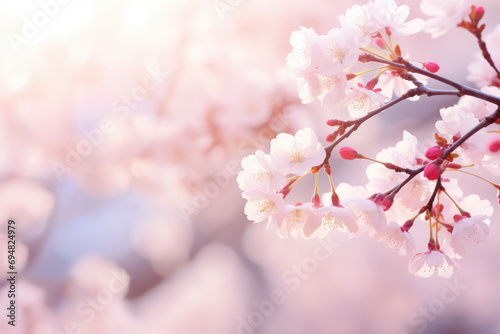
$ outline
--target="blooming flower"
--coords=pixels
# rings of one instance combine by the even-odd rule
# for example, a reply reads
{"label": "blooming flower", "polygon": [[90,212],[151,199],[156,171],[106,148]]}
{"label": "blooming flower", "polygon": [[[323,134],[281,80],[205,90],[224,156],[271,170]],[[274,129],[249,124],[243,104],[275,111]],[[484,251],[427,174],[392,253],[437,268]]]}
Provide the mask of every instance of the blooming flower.
{"label": "blooming flower", "polygon": [[354,213],[351,209],[342,207],[338,207],[329,205],[320,208],[316,210],[317,214],[321,217],[321,224],[312,236],[317,237],[324,238],[329,232],[333,230],[337,230],[343,232],[355,233],[358,232],[358,226],[356,222],[356,217]]}
{"label": "blooming flower", "polygon": [[347,105],[350,116],[354,118],[364,117],[368,112],[374,110],[382,104],[388,101],[388,97],[380,93],[382,89],[375,89],[368,87],[369,85],[364,86],[359,82],[357,87],[351,87],[351,92],[347,95],[346,99],[343,103]]}
{"label": "blooming flower", "polygon": [[285,238],[290,235],[295,238],[301,237],[304,238],[309,238],[318,228],[321,224],[321,218],[317,213],[312,203],[299,204],[295,206],[287,205],[284,210],[284,216],[281,222],[278,223],[278,233],[281,237]]}
{"label": "blooming flower", "polygon": [[[490,114],[496,111],[498,107],[494,104],[490,102],[486,101],[470,96],[464,96],[458,101],[458,106],[466,113],[470,113],[474,115],[479,121],[481,121]],[[483,92],[495,96],[500,97],[500,89],[497,87],[491,86],[493,87],[482,87],[481,90]]]}
{"label": "blooming flower", "polygon": [[353,66],[358,61],[359,49],[355,44],[354,46],[353,36],[346,31],[337,28],[333,28],[325,35],[319,37],[319,42],[325,54],[331,61],[341,65],[342,69],[347,69]]}
{"label": "blooming flower", "polygon": [[[398,97],[406,93],[411,89],[415,88],[415,86],[411,81],[405,80],[400,77],[396,71],[386,71],[380,75],[378,85],[381,89],[381,93],[389,98],[391,98],[394,94]],[[427,83],[426,78],[415,73],[415,77],[421,82],[425,84]],[[414,101],[419,100],[420,96],[416,95],[408,99]]]}
{"label": "blooming flower", "polygon": [[410,260],[409,265],[409,272],[418,276],[426,278],[432,276],[434,273],[445,278],[449,278],[452,276],[454,268],[456,270],[461,267],[447,255],[443,252],[430,245],[429,247],[429,251],[417,254]]}
{"label": "blooming flower", "polygon": [[422,0],[420,7],[424,14],[434,17],[425,22],[424,31],[431,33],[433,38],[439,37],[450,29],[455,27],[465,19],[470,12],[472,3],[472,0],[442,0],[438,1],[432,0]]}
{"label": "blooming flower", "polygon": [[372,36],[377,31],[375,23],[373,21],[368,8],[366,5],[361,6],[355,5],[350,8],[346,10],[345,15],[340,15],[339,20],[341,24],[344,31],[347,31],[353,35],[353,38],[357,46],[361,47],[367,45],[371,42]]}
{"label": "blooming flower", "polygon": [[298,80],[299,95],[304,103],[310,103],[315,97],[323,96],[332,90],[336,93],[342,92],[334,89],[336,84],[346,81],[343,69],[356,61],[357,55],[353,48],[348,48],[346,43],[339,34],[334,31],[330,36],[318,36],[312,28],[307,29],[301,26],[300,30],[296,31],[291,34],[290,42],[294,48],[292,52],[287,56],[287,65],[290,71]]}
{"label": "blooming flower", "polygon": [[376,0],[368,3],[367,6],[377,26],[379,32],[385,31],[389,30],[391,34],[405,36],[419,32],[424,27],[424,20],[418,18],[405,23],[406,20],[410,12],[409,6],[405,5],[398,6],[394,0]]}
{"label": "blooming flower", "polygon": [[267,219],[268,221],[268,226],[276,225],[276,223],[280,221],[284,213],[285,202],[281,194],[271,194],[259,193],[261,194],[253,193],[255,194],[248,195],[242,194],[247,198],[247,202],[245,205],[244,211],[247,216],[247,218],[255,223],[261,222]]}
{"label": "blooming flower", "polygon": [[284,173],[303,174],[307,173],[313,167],[322,163],[326,155],[325,151],[322,146],[318,141],[316,134],[309,128],[305,128],[300,130],[293,136],[289,134],[283,133],[278,134],[276,138],[271,141],[271,158],[277,169]]}
{"label": "blooming flower", "polygon": [[451,237],[451,245],[455,253],[461,256],[465,255],[467,249],[474,244],[478,244],[482,242],[486,242],[489,234],[489,227],[486,222],[489,223],[488,216],[484,215],[478,215],[470,217],[464,217],[457,222],[453,229]]}
{"label": "blooming flower", "polygon": [[414,240],[410,233],[398,224],[394,222],[390,222],[379,232],[373,237],[379,241],[386,242],[390,248],[392,248],[402,255],[414,255],[415,244]]}
{"label": "blooming flower", "polygon": [[308,28],[300,27],[300,30],[292,32],[290,40],[291,45],[294,47],[292,52],[287,57],[287,65],[292,74],[298,77],[304,77],[308,78],[312,75],[317,73],[325,75],[333,75],[341,71],[341,65],[332,61],[326,56],[320,42],[320,38],[312,28]]}
{"label": "blooming flower", "polygon": [[[382,228],[387,224],[387,219],[383,207],[377,204],[368,198],[370,195],[366,189],[362,187],[354,187],[345,183],[342,183],[337,186],[336,191],[339,196],[343,198],[342,203],[343,206],[353,211],[357,222],[363,225],[368,232],[372,235],[382,230]],[[327,205],[331,204],[331,193],[325,193],[323,196],[323,203]]]}
{"label": "blooming flower", "polygon": [[283,187],[286,183],[286,179],[282,173],[274,168],[273,162],[271,161],[271,157],[260,150],[258,150],[255,155],[251,155],[243,158],[241,163],[243,170],[238,173],[237,181],[241,190],[245,192],[254,191],[261,191],[265,193],[272,193],[277,191]]}
{"label": "blooming flower", "polygon": [[312,91],[303,91],[302,94],[311,94],[309,95],[303,95],[299,94],[303,102],[308,99],[312,100],[315,96],[321,101],[324,106],[332,107],[344,100],[346,96],[347,82],[347,77],[345,72],[341,72],[336,75],[328,77],[327,76],[317,75],[320,80],[319,87],[319,92],[316,96],[312,95]]}

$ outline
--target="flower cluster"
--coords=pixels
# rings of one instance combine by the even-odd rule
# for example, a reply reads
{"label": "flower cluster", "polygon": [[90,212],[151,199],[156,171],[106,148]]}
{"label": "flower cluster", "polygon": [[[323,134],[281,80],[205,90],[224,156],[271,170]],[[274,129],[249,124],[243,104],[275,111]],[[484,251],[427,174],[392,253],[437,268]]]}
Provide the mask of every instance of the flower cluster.
{"label": "flower cluster", "polygon": [[[482,39],[484,8],[473,6],[466,0],[439,2],[423,0],[420,8],[432,18],[427,21],[418,18],[408,22],[409,6],[398,6],[394,0],[373,0],[362,6],[355,5],[339,17],[341,28],[334,28],[325,35],[318,35],[313,29],[301,28],[290,35],[293,50],[287,58],[288,69],[298,80],[299,95],[305,104],[317,98],[325,105],[338,105],[346,107],[352,120],[329,119],[326,123],[332,130],[325,140],[331,143],[323,148],[312,129],[305,128],[292,135],[280,133],[271,141],[270,155],[260,151],[243,159],[238,181],[246,201],[245,212],[250,220],[257,222],[267,220],[269,229],[275,227],[281,237],[323,237],[333,230],[354,234],[365,232],[409,259],[409,272],[425,278],[435,274],[448,278],[460,266],[456,261],[465,255],[470,247],[487,241],[493,209],[490,202],[474,194],[465,196],[459,185],[458,175],[481,179],[497,189],[500,197],[500,186],[479,175],[500,176],[500,89],[496,87],[500,79],[500,74],[495,65],[496,53],[490,53]],[[456,105],[441,109],[432,144],[419,145],[417,137],[405,130],[402,139],[393,147],[385,148],[372,159],[349,147],[340,147],[337,154],[345,160],[367,160],[372,162],[366,169],[368,184],[364,187],[354,187],[344,182],[334,186],[330,161],[336,147],[358,129],[365,122],[387,109],[406,99],[415,100],[421,96],[452,95],[461,97]],[[474,89],[437,75],[441,67],[433,62],[421,62],[420,66],[403,54],[400,45],[393,40],[424,30],[436,38],[457,25],[469,31],[478,39],[482,58],[470,67],[478,72],[472,78],[488,86]],[[309,174],[315,175],[315,185],[311,200],[305,203],[287,204],[287,197],[300,181]],[[319,195],[319,175],[322,170],[329,180],[331,191]],[[427,86],[428,78],[449,86],[451,90],[438,90]],[[428,233],[429,239],[422,247],[415,242],[418,232]],[[493,40],[500,30],[496,29],[486,40]],[[369,64],[377,64],[375,68],[357,69]],[[373,74],[368,81],[361,78]]]}
{"label": "flower cluster", "polygon": [[306,203],[298,203],[294,205],[286,204],[284,199],[299,180],[308,174],[317,172],[314,167],[322,164],[326,154],[315,133],[309,128],[305,128],[298,131],[294,136],[282,133],[271,141],[271,150],[269,155],[260,150],[256,154],[245,157],[242,161],[243,170],[238,174],[237,180],[247,202],[245,208],[245,212],[249,219],[257,223],[266,220],[269,227],[277,226],[278,232],[281,237],[299,237],[324,236],[329,229],[337,227],[353,232],[358,231],[353,211],[341,207],[327,206],[322,206],[317,191],[311,201]]}
{"label": "flower cluster", "polygon": [[[394,0],[376,0],[362,6],[356,5],[346,11],[345,15],[339,17],[341,28],[334,28],[325,35],[319,35],[311,28],[302,28],[292,33],[290,41],[294,48],[287,58],[287,64],[290,71],[298,80],[299,94],[304,104],[316,99],[329,106],[339,104],[347,106],[352,117],[359,117],[378,107],[389,99],[393,93],[400,94],[407,91],[403,87],[409,87],[407,82],[401,80],[393,71],[383,71],[374,79],[368,82],[363,82],[356,73],[352,71],[352,67],[357,63],[360,55],[373,47],[383,50],[392,49],[391,35],[404,36],[419,32],[424,27],[424,22],[421,18],[405,22],[409,14],[409,7],[405,5],[397,6]],[[384,91],[377,86],[378,81],[383,82]]]}

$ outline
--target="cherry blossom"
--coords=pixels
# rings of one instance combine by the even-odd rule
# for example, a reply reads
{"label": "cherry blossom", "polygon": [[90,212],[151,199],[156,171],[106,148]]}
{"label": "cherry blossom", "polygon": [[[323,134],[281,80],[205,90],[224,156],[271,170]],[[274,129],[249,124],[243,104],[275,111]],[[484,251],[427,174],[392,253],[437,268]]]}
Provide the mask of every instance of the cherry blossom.
{"label": "cherry blossom", "polygon": [[[387,223],[387,219],[383,207],[377,204],[368,198],[370,196],[368,191],[362,187],[354,187],[345,183],[340,183],[337,188],[337,192],[342,199],[341,203],[345,207],[353,211],[356,217],[356,221],[359,223],[372,235],[382,230]],[[325,193],[323,196],[323,202],[326,206],[331,204],[331,193]]]}
{"label": "cherry blossom", "polygon": [[319,42],[326,55],[332,62],[339,63],[344,70],[350,68],[358,61],[359,49],[358,47],[354,45],[353,38],[349,33],[338,28],[334,28],[329,31],[326,36],[319,36]]}
{"label": "cherry blossom", "polygon": [[357,87],[351,87],[349,92],[343,104],[347,105],[350,116],[354,118],[358,118],[366,115],[370,111],[374,110],[389,99],[385,95],[381,94],[381,89],[374,89],[368,85],[364,86],[360,82]]}
{"label": "cherry blossom", "polygon": [[394,222],[389,222],[381,231],[374,235],[374,239],[387,243],[390,248],[392,248],[401,255],[413,256],[415,247],[415,243],[413,238],[408,231],[398,224]]}
{"label": "cherry blossom", "polygon": [[377,31],[377,27],[371,16],[367,5],[359,6],[360,5],[355,5],[345,11],[345,15],[340,15],[339,20],[341,24],[343,29],[347,31],[353,35],[357,45],[361,47],[367,45],[371,42],[372,36]]}
{"label": "cherry blossom", "polygon": [[476,215],[478,216],[467,217],[463,217],[454,225],[451,237],[451,245],[455,253],[461,256],[464,256],[468,248],[474,244],[482,243],[486,242],[489,234],[489,225],[485,222],[489,223],[488,216],[484,215]]}
{"label": "cherry blossom", "polygon": [[421,253],[414,255],[409,264],[409,272],[418,276],[426,278],[431,276],[434,274],[446,278],[450,278],[455,270],[459,269],[461,267],[447,255],[445,253],[430,246],[429,251]]}
{"label": "cherry blossom", "polygon": [[[463,96],[459,101],[457,105],[466,113],[470,113],[474,115],[479,121],[483,120],[485,117],[492,113],[496,110],[497,106],[490,102],[479,99],[474,97],[468,96]],[[481,91],[492,95],[500,97],[500,88],[493,86],[491,87],[482,87]],[[489,126],[492,127],[493,125]]]}
{"label": "cherry blossom", "polygon": [[303,102],[306,101],[312,101],[313,98],[316,97],[323,103],[321,104],[328,107],[332,107],[344,100],[346,96],[346,90],[348,86],[346,72],[341,72],[336,75],[328,77],[326,76],[319,75],[320,82],[320,86],[318,95],[314,96],[310,95],[309,91],[303,91],[306,86],[300,91],[307,95],[303,95],[299,94]]}
{"label": "cherry blossom", "polygon": [[386,31],[390,31],[390,33],[395,35],[404,36],[417,33],[424,27],[424,20],[418,18],[408,22],[405,22],[410,12],[409,6],[403,5],[398,6],[394,0],[376,0],[368,3],[368,9],[372,15],[378,27],[378,32]]}
{"label": "cherry blossom", "polygon": [[[344,49],[345,43],[326,36],[319,37],[312,28],[307,29],[301,26],[301,30],[293,32],[291,36],[290,41],[294,49],[287,57],[287,65],[293,75],[299,79],[298,85],[301,99],[306,103],[311,102],[313,98],[317,97],[329,89],[327,89],[335,83],[327,83],[329,78],[340,76],[343,68],[342,63],[338,58],[340,54],[343,61],[344,54],[350,54],[351,59],[347,59],[347,63],[354,63],[356,55],[352,52],[348,52]],[[339,34],[331,33],[337,37],[342,38]],[[333,60],[330,56],[336,57]]]}
{"label": "cherry blossom", "polygon": [[[482,39],[484,7],[472,7],[469,0],[435,2],[423,0],[420,8],[432,18],[426,22],[419,17],[407,22],[410,12],[409,5],[399,5],[393,0],[373,0],[363,5],[354,5],[339,16],[340,26],[331,28],[326,35],[319,35],[312,29],[301,28],[293,33],[290,40],[293,50],[287,57],[289,72],[297,79],[299,96],[303,104],[317,100],[334,112],[344,106],[351,119],[344,120],[336,116],[326,121],[329,131],[326,135],[327,146],[322,146],[312,128],[304,128],[293,135],[283,132],[270,142],[270,155],[261,151],[243,159],[243,169],[237,178],[246,201],[245,213],[251,221],[268,220],[268,227],[276,226],[281,238],[323,238],[333,230],[355,234],[361,231],[385,243],[402,255],[411,256],[409,271],[417,276],[428,277],[435,273],[448,278],[459,266],[453,259],[462,257],[470,244],[486,241],[491,206],[473,194],[464,197],[457,171],[461,176],[478,178],[500,190],[498,185],[480,175],[483,171],[491,175],[500,175],[498,147],[500,91],[497,87],[470,88],[442,76],[441,64],[426,59],[418,60],[406,52],[403,37],[425,30],[436,38],[455,26],[466,28],[478,41],[482,59],[471,69],[480,72],[469,76],[483,85],[496,85],[498,70],[492,65],[497,57],[494,45],[490,54]],[[417,101],[423,95],[430,97],[437,95],[460,96],[458,103],[438,110],[441,117],[435,124],[437,132],[423,145],[407,130],[403,130],[403,138],[393,146],[383,149],[373,158],[356,147],[345,146],[344,140],[355,135],[361,125],[404,100]],[[338,183],[333,161],[338,156],[344,159],[343,163],[354,163],[368,160],[372,162],[366,169],[368,185],[354,186],[344,182]],[[303,196],[302,184],[309,173],[315,177],[313,199],[305,203],[287,204],[288,199]],[[428,225],[428,251],[414,255],[417,246],[413,235],[421,233],[419,229],[409,230],[415,225]],[[323,193],[320,204],[320,184],[327,177],[331,191]],[[434,81],[447,85],[449,89],[438,89],[431,86]],[[487,62],[490,74],[488,78],[482,76]],[[494,41],[496,31],[486,38]],[[402,227],[397,221],[407,221]]]}
{"label": "cherry blossom", "polygon": [[321,207],[317,211],[317,215],[321,216],[321,225],[317,229],[313,235],[315,237],[324,238],[331,230],[337,230],[341,232],[345,232],[354,233],[358,232],[358,226],[356,222],[356,218],[355,214],[351,209],[343,207],[338,207],[330,205]]}
{"label": "cherry blossom", "polygon": [[455,27],[464,20],[471,10],[472,0],[446,0],[440,1],[426,0],[422,0],[420,7],[425,14],[429,16],[434,16],[425,23],[424,31],[431,33],[433,38],[439,37],[451,29]]}
{"label": "cherry blossom", "polygon": [[262,222],[267,219],[270,227],[272,225],[276,225],[276,223],[281,221],[284,211],[285,203],[281,194],[268,194],[262,193],[260,194],[256,193],[247,196],[247,202],[245,205],[244,211],[248,219],[256,223]]}
{"label": "cherry blossom", "polygon": [[305,128],[298,131],[295,136],[285,133],[278,134],[276,138],[271,141],[271,149],[270,156],[276,168],[284,173],[301,174],[305,174],[313,167],[321,164],[325,157],[325,152],[318,140],[316,135],[311,128]]}
{"label": "cherry blossom", "polygon": [[[379,78],[378,85],[381,89],[381,94],[382,94],[390,98],[394,95],[398,97],[403,95],[411,89],[416,87],[409,81],[401,78],[396,71],[384,71]],[[427,82],[426,78],[420,75],[416,75],[419,81],[425,84]],[[419,100],[420,96],[415,96],[409,99],[415,101]]]}
{"label": "cherry blossom", "polygon": [[255,155],[251,155],[243,158],[241,163],[243,168],[238,174],[237,180],[239,184],[240,189],[245,192],[258,191],[266,193],[270,193],[278,191],[286,184],[286,180],[282,173],[274,167],[270,156],[265,154],[262,150],[258,150]]}
{"label": "cherry blossom", "polygon": [[279,221],[278,231],[279,235],[284,238],[291,236],[295,238],[309,238],[317,230],[321,223],[321,218],[319,214],[315,209],[313,203],[308,203],[302,204],[298,203],[296,206],[288,205],[284,207],[284,217],[280,223]]}

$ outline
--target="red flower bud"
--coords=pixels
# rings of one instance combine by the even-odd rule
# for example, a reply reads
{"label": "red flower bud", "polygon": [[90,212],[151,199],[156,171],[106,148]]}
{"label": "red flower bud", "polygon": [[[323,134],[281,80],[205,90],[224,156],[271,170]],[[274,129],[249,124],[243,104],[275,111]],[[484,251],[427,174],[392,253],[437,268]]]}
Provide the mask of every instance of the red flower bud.
{"label": "red flower bud", "polygon": [[357,151],[352,148],[348,147],[343,147],[339,149],[339,153],[342,158],[348,160],[352,160],[356,158],[357,156]]}
{"label": "red flower bud", "polygon": [[498,152],[500,149],[500,137],[496,136],[489,144],[489,147],[488,147],[491,152]]}
{"label": "red flower bud", "polygon": [[428,178],[430,180],[437,180],[441,173],[441,169],[440,166],[435,163],[430,163],[426,165],[424,169],[424,177]]}
{"label": "red flower bud", "polygon": [[433,62],[425,62],[424,65],[425,69],[432,73],[435,73],[439,71],[440,67],[437,63]]}
{"label": "red flower bud", "polygon": [[390,195],[389,196],[385,196],[381,194],[376,194],[371,197],[371,199],[372,201],[383,208],[384,211],[386,211],[390,209],[392,205],[394,200],[394,196]]}
{"label": "red flower bud", "polygon": [[334,139],[336,139],[338,135],[338,131],[336,131],[332,133],[327,136],[326,139],[327,142],[332,142],[336,140]]}
{"label": "red flower bud", "polygon": [[441,148],[438,146],[432,146],[434,147],[430,147],[426,150],[425,155],[428,159],[433,160],[437,159],[441,154],[442,152]]}
{"label": "red flower bud", "polygon": [[475,21],[480,21],[483,16],[484,16],[485,10],[483,6],[479,6],[474,9],[474,11],[473,16]]}
{"label": "red flower bud", "polygon": [[336,119],[330,119],[325,123],[329,126],[336,126],[340,124],[340,121]]}

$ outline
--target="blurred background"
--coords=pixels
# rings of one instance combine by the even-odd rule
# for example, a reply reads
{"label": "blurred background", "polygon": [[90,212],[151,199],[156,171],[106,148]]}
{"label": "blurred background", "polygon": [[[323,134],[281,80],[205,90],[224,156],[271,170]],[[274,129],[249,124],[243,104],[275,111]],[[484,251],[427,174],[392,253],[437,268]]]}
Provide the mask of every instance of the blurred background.
{"label": "blurred background", "polygon": [[[317,102],[305,106],[299,101],[295,81],[287,75],[285,58],[291,50],[289,35],[300,26],[313,27],[320,35],[339,25],[337,16],[359,1],[169,0],[61,0],[21,1],[1,0],[0,5],[0,270],[1,333],[58,334],[62,333],[265,334],[277,333],[394,334],[413,333],[480,334],[500,333],[500,261],[500,231],[497,214],[493,217],[489,242],[474,249],[460,262],[464,268],[447,281],[439,277],[424,279],[408,274],[406,259],[384,245],[364,236],[350,238],[333,232],[326,240],[283,240],[262,224],[250,224],[243,213],[244,202],[235,180],[242,158],[258,149],[269,150],[269,142],[279,131],[292,133],[308,125],[314,128],[322,141],[328,132],[326,119],[346,117],[346,111],[322,108]],[[400,104],[362,127],[347,143],[370,156],[400,140],[406,128],[425,143],[432,139],[439,109],[456,103],[456,98],[438,97]],[[457,29],[433,41],[427,33],[397,40],[412,58],[440,63],[443,75],[466,83],[467,68],[477,50],[476,41],[464,30]],[[7,324],[7,219],[16,221],[17,316],[15,329]],[[334,160],[334,183],[366,184],[365,164]],[[467,178],[460,182],[467,193],[477,193],[496,204],[496,191]],[[495,27],[500,10],[499,1],[485,0],[487,33]],[[411,18],[422,16],[417,1],[413,0]],[[310,188],[303,188],[308,199]]]}

